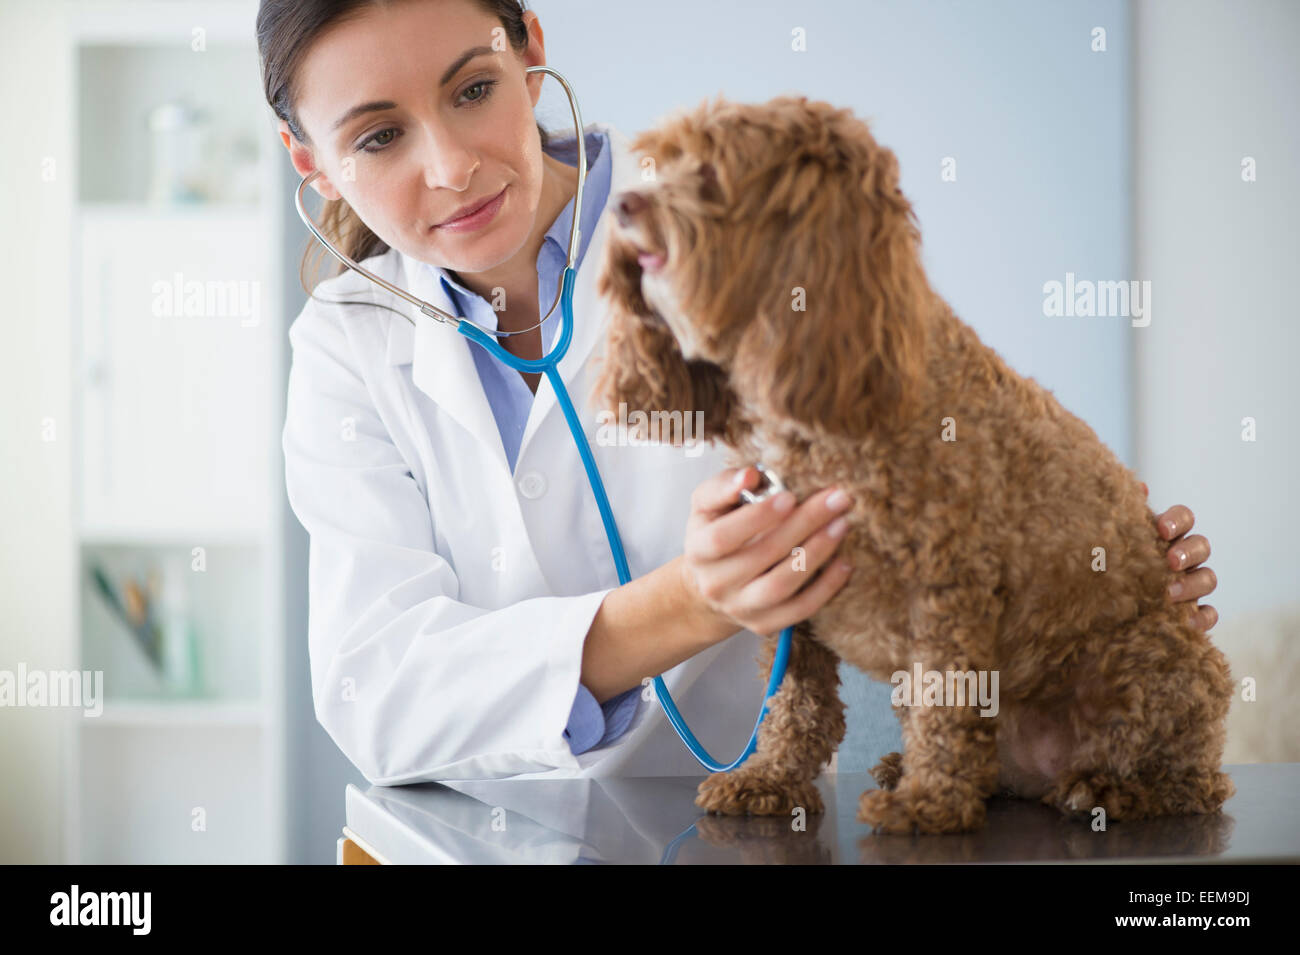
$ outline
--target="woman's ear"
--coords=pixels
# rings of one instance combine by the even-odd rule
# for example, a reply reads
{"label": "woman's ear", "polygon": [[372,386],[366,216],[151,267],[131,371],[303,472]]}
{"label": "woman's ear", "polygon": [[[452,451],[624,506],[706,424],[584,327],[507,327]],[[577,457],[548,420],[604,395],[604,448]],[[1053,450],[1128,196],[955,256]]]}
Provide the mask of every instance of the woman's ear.
{"label": "woman's ear", "polygon": [[[285,120],[279,119],[278,124],[280,137],[290,156],[291,161],[296,171],[304,178],[317,170],[311,149],[297,140]],[[311,187],[327,200],[337,200],[342,196],[323,172],[311,183]]]}
{"label": "woman's ear", "polygon": [[891,151],[876,147],[866,173],[842,186],[833,175],[820,186],[823,194],[843,204],[838,214],[828,208],[830,200],[809,205],[791,225],[767,292],[738,343],[733,378],[760,411],[813,429],[851,438],[862,438],[881,426],[887,429],[915,412],[914,402],[922,381],[928,328],[935,301],[919,261],[919,232],[909,203],[898,188],[897,163]]}

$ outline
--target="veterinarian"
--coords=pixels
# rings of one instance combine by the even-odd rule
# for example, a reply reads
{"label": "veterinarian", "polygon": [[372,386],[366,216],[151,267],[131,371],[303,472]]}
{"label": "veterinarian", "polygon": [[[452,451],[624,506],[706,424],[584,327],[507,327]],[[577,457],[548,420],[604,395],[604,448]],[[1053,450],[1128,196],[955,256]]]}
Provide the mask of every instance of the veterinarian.
{"label": "veterinarian", "polygon": [[[833,554],[838,544],[834,487],[796,503],[788,493],[739,507],[739,489],[761,484],[753,467],[735,472],[714,445],[633,445],[581,403],[590,391],[607,318],[594,288],[610,224],[611,197],[641,184],[640,169],[618,130],[596,122],[584,130],[589,170],[581,218],[573,339],[559,370],[583,420],[636,579],[619,587],[597,506],[549,381],[505,368],[448,328],[420,316],[414,327],[394,308],[414,311],[350,271],[319,283],[289,332],[293,352],[283,438],[289,501],[309,535],[309,649],[316,717],[347,756],[372,783],[546,775],[692,775],[701,772],[645,685],[659,673],[700,740],[716,757],[733,758],[750,735],[764,691],[756,663],[762,637],[808,617],[848,579]],[[555,300],[572,223],[577,159],[573,138],[544,141],[533,115],[543,78],[524,69],[545,63],[542,24],[516,0],[335,0],[262,0],[257,27],[265,90],[293,165],[327,201],[321,224],[329,239],[371,271],[446,310],[503,332],[532,328]],[[499,339],[512,354],[538,359],[561,323],[558,309],[538,330]],[[1187,600],[1213,590],[1212,572],[1204,568],[1185,576]],[[1189,571],[1209,555],[1200,536],[1183,540]],[[1191,528],[1191,511],[1176,506],[1170,540]],[[803,570],[787,558],[796,546],[806,554]]]}

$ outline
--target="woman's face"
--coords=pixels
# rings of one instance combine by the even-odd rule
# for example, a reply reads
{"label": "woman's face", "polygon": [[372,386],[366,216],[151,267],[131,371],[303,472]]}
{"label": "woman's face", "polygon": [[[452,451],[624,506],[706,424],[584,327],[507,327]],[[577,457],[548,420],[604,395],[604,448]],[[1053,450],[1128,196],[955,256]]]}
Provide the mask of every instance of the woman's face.
{"label": "woman's face", "polygon": [[[542,74],[525,74],[525,67],[545,63],[541,29],[534,13],[526,13],[531,43],[522,58],[511,50],[500,21],[467,0],[412,0],[363,9],[358,17],[334,24],[312,43],[295,76],[298,118],[311,145],[297,144],[283,122],[280,131],[300,174],[323,171],[313,184],[326,199],[344,198],[371,230],[388,245],[419,260],[463,272],[485,271],[514,257],[533,233],[543,185],[543,159],[533,111],[540,94]],[[501,194],[492,220],[473,230],[440,225],[465,208]]]}

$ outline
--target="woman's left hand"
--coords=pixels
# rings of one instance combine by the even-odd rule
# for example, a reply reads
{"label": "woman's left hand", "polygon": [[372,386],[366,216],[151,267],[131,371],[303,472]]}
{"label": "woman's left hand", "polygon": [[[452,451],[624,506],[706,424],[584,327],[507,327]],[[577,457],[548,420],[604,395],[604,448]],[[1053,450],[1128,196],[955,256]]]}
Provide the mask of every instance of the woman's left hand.
{"label": "woman's left hand", "polygon": [[[1193,527],[1194,517],[1190,509],[1183,505],[1175,505],[1157,517],[1157,525],[1161,536],[1172,543],[1166,553],[1171,570],[1184,570],[1183,577],[1170,585],[1169,594],[1173,601],[1195,601],[1210,594],[1217,587],[1217,578],[1210,568],[1200,566],[1210,555],[1210,544],[1204,535],[1183,536]],[[1218,620],[1217,610],[1211,605],[1197,605],[1194,619],[1197,626],[1204,631],[1211,629]],[[1143,482],[1142,487],[1149,494],[1147,486]]]}

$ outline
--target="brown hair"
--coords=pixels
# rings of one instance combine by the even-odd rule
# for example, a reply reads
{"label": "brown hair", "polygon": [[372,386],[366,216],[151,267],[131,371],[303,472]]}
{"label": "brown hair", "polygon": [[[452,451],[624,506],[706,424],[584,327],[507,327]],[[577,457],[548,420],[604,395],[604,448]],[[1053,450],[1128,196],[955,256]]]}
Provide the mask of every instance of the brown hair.
{"label": "brown hair", "polygon": [[[295,138],[307,145],[310,141],[301,126],[296,110],[295,71],[316,37],[328,27],[371,6],[383,5],[389,0],[261,0],[256,22],[256,29],[265,97],[277,117],[285,121]],[[318,225],[331,243],[355,261],[388,251],[388,245],[368,228],[344,200],[326,200]],[[524,0],[473,0],[484,12],[495,15],[503,25],[508,41],[516,53],[522,53],[530,42],[523,14],[527,8]],[[307,285],[306,272],[310,261],[319,273],[320,261],[325,260],[336,264],[335,275],[346,269],[312,236],[308,242],[300,267],[300,283],[310,297],[313,289]],[[549,138],[546,129],[537,124],[543,149],[548,145]]]}

